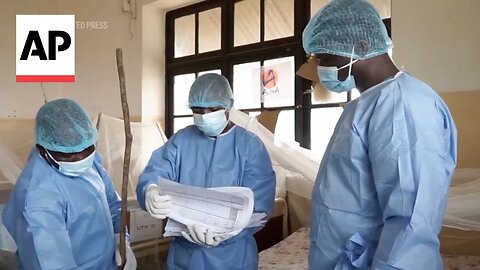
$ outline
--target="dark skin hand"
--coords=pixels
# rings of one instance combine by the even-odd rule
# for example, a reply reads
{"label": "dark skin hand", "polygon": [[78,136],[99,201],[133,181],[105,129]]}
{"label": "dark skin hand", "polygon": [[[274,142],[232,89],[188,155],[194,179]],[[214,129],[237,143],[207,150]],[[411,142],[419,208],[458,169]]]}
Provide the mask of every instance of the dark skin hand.
{"label": "dark skin hand", "polygon": [[[383,54],[378,56],[363,60],[359,60],[352,65],[351,74],[354,76],[357,88],[361,92],[362,92],[394,76],[398,73],[398,69],[387,54]],[[350,63],[350,59],[351,58],[328,54],[316,54],[315,56],[317,60],[317,65],[329,67],[335,66],[339,68]],[[349,67],[346,67],[338,71],[338,80],[343,81],[348,77]]]}
{"label": "dark skin hand", "polygon": [[[74,153],[65,153],[53,151],[49,150],[50,155],[57,161],[62,162],[74,162],[79,161],[84,159],[94,152],[96,146],[92,145],[80,152]],[[45,148],[37,144],[36,145],[36,146],[41,156],[51,163],[56,167],[59,165],[50,159],[47,154]]]}
{"label": "dark skin hand", "polygon": [[[192,112],[195,114],[201,114],[201,115],[217,111],[225,109],[226,108],[220,107],[211,107],[207,108],[199,107],[191,107]],[[223,134],[230,130],[234,125],[232,122],[228,121],[228,123],[224,130],[219,134]],[[229,112],[227,109],[225,113],[226,114],[226,118],[229,119]]]}

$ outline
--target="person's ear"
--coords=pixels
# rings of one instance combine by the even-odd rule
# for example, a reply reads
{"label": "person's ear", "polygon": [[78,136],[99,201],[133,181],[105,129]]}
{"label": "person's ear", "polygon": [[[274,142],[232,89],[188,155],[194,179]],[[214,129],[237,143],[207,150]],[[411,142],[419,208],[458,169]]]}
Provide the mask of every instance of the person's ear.
{"label": "person's ear", "polygon": [[36,144],[36,147],[40,154],[41,156],[42,154],[42,156],[46,154],[46,152],[45,148],[38,144]]}
{"label": "person's ear", "polygon": [[38,149],[40,156],[41,156],[47,160],[48,160],[47,155],[46,149],[42,146],[38,144],[36,144],[36,148]]}

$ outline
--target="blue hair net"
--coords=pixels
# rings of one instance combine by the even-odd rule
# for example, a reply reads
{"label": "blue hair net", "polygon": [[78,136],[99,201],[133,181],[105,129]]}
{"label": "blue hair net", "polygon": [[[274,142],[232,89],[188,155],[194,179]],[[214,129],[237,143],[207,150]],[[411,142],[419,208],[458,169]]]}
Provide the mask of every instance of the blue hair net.
{"label": "blue hair net", "polygon": [[76,153],[82,151],[95,143],[97,139],[97,131],[85,110],[77,103],[68,99],[57,99],[44,104],[37,113],[36,118],[36,128],[35,132],[37,145],[38,144],[49,150],[65,153]]}
{"label": "blue hair net", "polygon": [[222,107],[228,109],[232,107],[233,103],[233,94],[229,83],[227,79],[223,76],[218,74],[212,73],[207,73],[197,78],[193,84],[190,89],[189,95],[188,102],[189,107],[201,107],[205,108],[212,107]]}
{"label": "blue hair net", "polygon": [[317,12],[308,23],[303,33],[303,47],[306,52],[318,54],[323,53],[347,57],[351,58],[353,49],[353,59],[366,59],[386,53],[392,47],[392,43],[388,35],[385,27],[378,13],[372,5],[364,0],[333,0],[322,9]]}

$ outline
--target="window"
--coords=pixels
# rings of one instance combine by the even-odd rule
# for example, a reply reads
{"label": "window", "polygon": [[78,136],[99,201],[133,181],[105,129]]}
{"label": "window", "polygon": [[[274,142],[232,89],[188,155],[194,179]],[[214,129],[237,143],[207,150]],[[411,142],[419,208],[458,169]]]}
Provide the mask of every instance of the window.
{"label": "window", "polygon": [[260,41],[260,0],[245,0],[234,3],[234,46],[238,46],[250,44],[255,43]]}
{"label": "window", "polygon": [[201,53],[218,50],[221,48],[221,8],[215,8],[199,13],[199,53]]}
{"label": "window", "polygon": [[272,40],[285,37],[293,36],[294,32],[294,0],[265,0],[265,40]]}
{"label": "window", "polygon": [[280,139],[283,141],[287,142],[291,142],[295,141],[295,114],[294,110],[284,110],[280,112],[278,117],[277,122],[275,129],[275,137]]}
{"label": "window", "polygon": [[178,75],[174,77],[174,88],[173,88],[175,96],[174,103],[174,115],[185,115],[190,114],[190,110],[187,103],[188,99],[188,94],[191,86],[196,78],[195,73],[186,74]]}
{"label": "window", "polygon": [[311,148],[315,153],[316,156],[322,156],[325,151],[328,144],[330,138],[333,133],[335,125],[343,111],[343,109],[338,107],[332,107],[330,108],[320,108],[312,110],[311,125],[311,136],[312,140],[311,144]]}
{"label": "window", "polygon": [[298,98],[302,79],[294,75],[295,71],[304,62],[304,54],[300,39],[302,29],[295,27],[295,16],[304,18],[304,3],[297,5],[295,0],[253,0],[229,1],[213,0],[178,9],[167,13],[166,50],[167,126],[166,130],[167,136],[192,123],[192,113],[188,106],[188,92],[194,80],[199,76],[207,72],[214,72],[225,75],[232,85],[235,108],[254,114],[266,109],[281,110],[280,117],[282,125],[288,126],[289,133],[284,137],[300,141],[304,140],[295,131],[297,120],[303,116],[303,110],[299,109],[302,101]]}
{"label": "window", "polygon": [[[190,87],[196,78],[207,72],[213,72],[224,75],[231,83],[234,96],[234,107],[254,116],[265,110],[280,111],[277,122],[276,137],[287,141],[296,141],[303,147],[310,148],[319,155],[323,155],[335,125],[343,110],[341,105],[359,96],[358,92],[336,94],[325,90],[319,85],[312,86],[311,82],[295,75],[296,70],[305,62],[306,56],[302,46],[302,32],[311,15],[326,4],[329,0],[210,0],[167,12],[166,17],[166,90],[167,109],[166,130],[167,136],[193,123],[192,113],[188,106],[188,94]],[[371,0],[373,4],[389,17],[390,0]]]}
{"label": "window", "polygon": [[175,20],[175,57],[179,57],[191,55],[195,53],[195,16],[191,15],[190,16],[186,16],[179,18]]}
{"label": "window", "polygon": [[254,62],[250,62],[239,64],[233,66],[233,78],[234,100],[234,104],[235,108],[240,109],[252,109],[261,107],[261,97],[260,74],[260,61],[256,61]]}

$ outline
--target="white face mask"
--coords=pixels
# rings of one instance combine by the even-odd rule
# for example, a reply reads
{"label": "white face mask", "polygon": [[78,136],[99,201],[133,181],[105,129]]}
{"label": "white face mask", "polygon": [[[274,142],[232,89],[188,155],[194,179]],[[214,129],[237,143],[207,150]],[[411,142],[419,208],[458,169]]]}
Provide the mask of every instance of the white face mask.
{"label": "white face mask", "polygon": [[46,152],[50,159],[51,159],[56,163],[58,164],[58,171],[63,174],[67,176],[76,177],[83,175],[86,171],[92,167],[94,161],[95,155],[95,151],[93,151],[90,155],[83,159],[78,161],[72,162],[68,162],[58,161],[54,159],[48,151],[46,151]]}
{"label": "white face mask", "polygon": [[225,128],[228,124],[228,119],[227,121],[225,110],[220,110],[204,114],[193,114],[194,122],[198,129],[202,131],[205,135],[210,136],[218,136]]}
{"label": "white face mask", "polygon": [[[331,67],[317,66],[317,72],[320,79],[321,84],[328,90],[333,92],[340,93],[351,90],[356,87],[356,85],[354,77],[351,73],[351,68],[352,64],[358,60],[353,60],[348,64],[344,66],[339,68],[335,67]],[[349,73],[347,77],[343,82],[338,79],[338,71],[349,66]]]}
{"label": "white face mask", "polygon": [[[339,68],[335,67],[331,67],[319,66],[317,68],[317,73],[321,83],[327,90],[338,93],[349,91],[356,87],[356,85],[354,77],[351,73],[353,64],[359,60],[357,59],[353,59],[354,51],[353,47],[351,57],[349,63]],[[343,81],[338,80],[338,71],[347,67],[349,68],[349,72],[347,78]]]}

